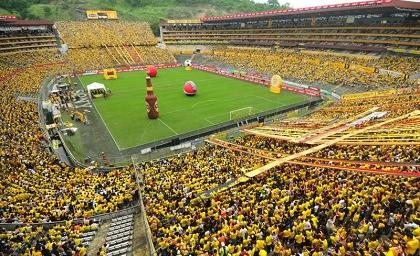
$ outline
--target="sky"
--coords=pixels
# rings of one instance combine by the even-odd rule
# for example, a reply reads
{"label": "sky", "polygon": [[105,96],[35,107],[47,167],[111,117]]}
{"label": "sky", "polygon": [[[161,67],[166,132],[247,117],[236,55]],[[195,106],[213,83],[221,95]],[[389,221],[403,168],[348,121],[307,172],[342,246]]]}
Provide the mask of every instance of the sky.
{"label": "sky", "polygon": [[[310,7],[331,4],[335,4],[351,2],[355,2],[364,1],[362,0],[279,0],[279,3],[282,4],[288,2],[292,8]],[[267,2],[267,0],[253,0],[256,2]],[[420,0],[410,0],[416,2],[420,2]]]}

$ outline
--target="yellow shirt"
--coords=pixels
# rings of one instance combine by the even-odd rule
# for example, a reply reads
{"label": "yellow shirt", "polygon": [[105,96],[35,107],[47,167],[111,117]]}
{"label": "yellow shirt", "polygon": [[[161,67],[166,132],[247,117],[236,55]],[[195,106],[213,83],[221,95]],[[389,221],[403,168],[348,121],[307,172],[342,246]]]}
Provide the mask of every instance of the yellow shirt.
{"label": "yellow shirt", "polygon": [[287,238],[291,237],[292,234],[290,230],[288,229],[284,231],[283,234],[284,237]]}
{"label": "yellow shirt", "polygon": [[39,251],[34,251],[32,254],[32,256],[42,256],[42,253]]}
{"label": "yellow shirt", "polygon": [[273,238],[272,237],[271,235],[270,235],[266,237],[265,241],[267,245],[271,245],[272,243]]}
{"label": "yellow shirt", "polygon": [[295,239],[298,244],[301,244],[304,240],[304,236],[301,234],[299,234],[295,236]]}
{"label": "yellow shirt", "polygon": [[260,250],[264,249],[265,245],[265,241],[263,240],[257,240],[256,243],[256,249]]}
{"label": "yellow shirt", "polygon": [[328,242],[325,238],[323,241],[322,239],[322,247],[324,250],[328,249]]}
{"label": "yellow shirt", "polygon": [[405,252],[409,255],[414,255],[419,248],[419,241],[418,239],[414,237],[414,238],[408,241],[406,245]]}
{"label": "yellow shirt", "polygon": [[81,247],[80,252],[80,254],[81,256],[85,256],[87,253],[87,249],[85,247]]}

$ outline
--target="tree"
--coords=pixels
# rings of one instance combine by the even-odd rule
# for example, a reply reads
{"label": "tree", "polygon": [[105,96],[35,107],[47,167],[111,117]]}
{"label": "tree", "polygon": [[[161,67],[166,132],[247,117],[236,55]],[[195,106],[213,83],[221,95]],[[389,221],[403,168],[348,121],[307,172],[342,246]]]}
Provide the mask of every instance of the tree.
{"label": "tree", "polygon": [[269,0],[267,1],[267,5],[268,5],[270,9],[279,9],[281,6],[278,1],[279,0]]}
{"label": "tree", "polygon": [[44,6],[43,8],[45,16],[48,17],[50,17],[52,13],[51,8],[48,6]]}

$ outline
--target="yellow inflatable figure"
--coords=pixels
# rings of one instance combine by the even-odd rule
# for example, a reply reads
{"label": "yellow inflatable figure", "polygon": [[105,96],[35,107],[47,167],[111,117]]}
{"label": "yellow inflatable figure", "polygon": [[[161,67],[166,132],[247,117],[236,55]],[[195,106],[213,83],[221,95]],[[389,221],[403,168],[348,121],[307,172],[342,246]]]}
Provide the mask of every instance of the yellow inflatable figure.
{"label": "yellow inflatable figure", "polygon": [[282,85],[282,78],[278,75],[273,75],[271,79],[271,82],[270,91],[274,93],[279,94],[281,93]]}
{"label": "yellow inflatable figure", "polygon": [[112,80],[117,79],[117,73],[116,69],[112,68],[110,69],[104,69],[103,72],[105,81],[106,80]]}

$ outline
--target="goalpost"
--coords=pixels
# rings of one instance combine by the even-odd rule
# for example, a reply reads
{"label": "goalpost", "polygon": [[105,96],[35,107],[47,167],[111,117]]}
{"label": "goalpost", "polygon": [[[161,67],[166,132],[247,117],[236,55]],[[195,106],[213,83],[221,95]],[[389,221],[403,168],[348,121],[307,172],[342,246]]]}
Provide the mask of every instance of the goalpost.
{"label": "goalpost", "polygon": [[246,107],[244,108],[238,109],[230,111],[229,114],[229,118],[230,120],[234,120],[239,119],[244,117],[249,116],[256,113],[255,109],[252,107]]}

